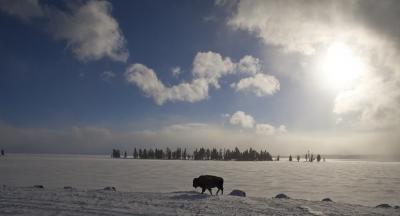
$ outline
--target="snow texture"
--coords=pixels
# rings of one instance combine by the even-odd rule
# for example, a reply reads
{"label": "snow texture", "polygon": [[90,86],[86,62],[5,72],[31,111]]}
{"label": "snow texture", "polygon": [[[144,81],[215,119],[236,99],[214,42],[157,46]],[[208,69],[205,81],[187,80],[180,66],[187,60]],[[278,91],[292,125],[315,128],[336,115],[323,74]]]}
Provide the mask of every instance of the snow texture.
{"label": "snow texture", "polygon": [[311,201],[296,199],[282,199],[228,196],[212,196],[192,191],[186,191],[163,193],[139,192],[120,192],[101,189],[97,190],[63,189],[52,189],[29,187],[22,187],[2,186],[0,189],[0,215],[400,215],[400,209],[388,208],[386,209],[340,203],[316,201]]}

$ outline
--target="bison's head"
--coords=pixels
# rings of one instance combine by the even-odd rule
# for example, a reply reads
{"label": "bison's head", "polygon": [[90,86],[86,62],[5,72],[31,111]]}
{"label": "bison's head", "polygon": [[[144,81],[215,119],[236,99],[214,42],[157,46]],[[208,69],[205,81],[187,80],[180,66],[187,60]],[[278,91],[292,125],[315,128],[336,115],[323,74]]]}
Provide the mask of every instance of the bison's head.
{"label": "bison's head", "polygon": [[199,179],[198,178],[194,178],[193,181],[193,187],[196,188],[199,186],[199,181],[198,183]]}

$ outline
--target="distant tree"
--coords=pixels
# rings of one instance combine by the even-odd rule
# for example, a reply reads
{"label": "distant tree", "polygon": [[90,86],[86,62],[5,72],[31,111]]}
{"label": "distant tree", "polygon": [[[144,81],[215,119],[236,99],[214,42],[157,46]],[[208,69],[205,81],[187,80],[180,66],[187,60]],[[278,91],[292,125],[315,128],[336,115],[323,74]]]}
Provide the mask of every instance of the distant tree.
{"label": "distant tree", "polygon": [[153,159],[160,159],[159,156],[159,151],[156,147],[153,154],[155,155],[153,155]]}
{"label": "distant tree", "polygon": [[141,159],[145,159],[143,157],[143,153],[142,149],[139,149],[139,158]]}
{"label": "distant tree", "polygon": [[182,149],[181,148],[177,148],[176,153],[176,158],[177,160],[181,160],[182,158]]}
{"label": "distant tree", "polygon": [[1,149],[1,156],[4,156],[5,154],[4,149]]}
{"label": "distant tree", "polygon": [[273,158],[271,154],[265,150],[265,159],[268,161],[273,161]]}
{"label": "distant tree", "polygon": [[233,153],[232,158],[236,160],[240,160],[241,156],[241,153],[239,149],[237,148],[239,147],[235,147],[235,149]]}
{"label": "distant tree", "polygon": [[314,160],[314,155],[312,153],[310,157],[310,162],[313,162]]}
{"label": "distant tree", "polygon": [[135,159],[139,158],[138,157],[138,153],[136,148],[134,148],[133,157]]}
{"label": "distant tree", "polygon": [[297,160],[299,163],[300,159],[300,156],[298,154],[297,156]]}
{"label": "distant tree", "polygon": [[161,159],[165,159],[166,157],[166,156],[163,150],[161,148],[159,151],[159,158]]}
{"label": "distant tree", "polygon": [[124,151],[124,156],[125,160],[127,157],[127,153],[128,152]]}
{"label": "distant tree", "polygon": [[215,149],[214,147],[211,151],[210,158],[212,160],[218,160],[218,154],[219,156],[218,151],[216,148]]}
{"label": "distant tree", "polygon": [[185,160],[187,159],[187,153],[186,148],[185,148],[182,155],[182,159]]}
{"label": "distant tree", "polygon": [[280,157],[279,154],[276,159],[276,161],[279,161]]}
{"label": "distant tree", "polygon": [[308,154],[305,154],[305,160],[308,161]]}
{"label": "distant tree", "polygon": [[258,159],[257,154],[257,153],[254,149],[250,148],[248,151],[248,156],[247,160],[254,161]]}
{"label": "distant tree", "polygon": [[148,159],[154,159],[155,157],[155,153],[153,149],[150,149],[148,152]]}
{"label": "distant tree", "polygon": [[171,150],[167,147],[166,152],[166,156],[168,160],[171,160],[172,158],[172,154]]}
{"label": "distant tree", "polygon": [[162,149],[159,149],[157,152],[157,158],[160,159],[165,159],[165,157],[164,153]]}
{"label": "distant tree", "polygon": [[320,154],[318,154],[317,157],[317,162],[320,162],[321,158]]}
{"label": "distant tree", "polygon": [[157,149],[156,147],[154,154],[154,158],[157,159],[165,159],[165,157],[164,153],[162,149]]}
{"label": "distant tree", "polygon": [[147,149],[143,149],[143,159],[147,159],[148,155],[147,154]]}
{"label": "distant tree", "polygon": [[209,148],[208,147],[205,153],[206,160],[210,160],[211,156],[211,152]]}
{"label": "distant tree", "polygon": [[114,149],[113,148],[111,157],[114,158],[120,158],[120,150],[116,149]]}
{"label": "distant tree", "polygon": [[178,149],[174,151],[172,151],[172,159],[176,160],[177,158],[178,160]]}
{"label": "distant tree", "polygon": [[196,148],[193,153],[193,160],[199,160],[198,153],[198,152],[197,148]]}
{"label": "distant tree", "polygon": [[203,147],[201,148],[200,149],[198,153],[199,160],[205,160],[206,152],[206,151]]}
{"label": "distant tree", "polygon": [[225,150],[224,159],[225,160],[231,160],[232,159],[231,155],[232,156],[231,152],[229,149]]}
{"label": "distant tree", "polygon": [[292,160],[292,156],[290,154],[289,159],[290,163]]}

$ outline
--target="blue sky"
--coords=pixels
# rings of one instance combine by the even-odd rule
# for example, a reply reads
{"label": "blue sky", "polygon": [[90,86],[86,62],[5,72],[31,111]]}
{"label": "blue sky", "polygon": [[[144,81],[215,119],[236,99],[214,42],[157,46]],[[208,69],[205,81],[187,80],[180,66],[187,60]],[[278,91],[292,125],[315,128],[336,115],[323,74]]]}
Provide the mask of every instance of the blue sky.
{"label": "blue sky", "polygon": [[[383,3],[374,12],[384,18],[371,18],[366,11],[376,6],[369,2],[357,5],[358,1],[320,3],[311,1],[309,6],[290,1],[285,4],[274,1],[76,1],[13,1],[1,0],[0,5],[0,25],[4,29],[0,37],[0,132],[9,135],[0,142],[0,146],[16,152],[71,152],[102,153],[115,146],[127,149],[152,143],[156,145],[229,146],[227,136],[239,134],[233,145],[263,147],[270,145],[273,150],[282,152],[301,151],[311,148],[329,153],[351,153],[355,147],[347,143],[354,142],[372,151],[377,142],[389,143],[380,152],[399,148],[393,141],[398,130],[399,96],[397,49],[398,32],[391,30],[396,26],[393,17],[398,16],[393,8],[396,2]],[[199,136],[180,136],[196,129]],[[100,142],[93,137],[109,136],[109,140]],[[209,137],[209,143],[202,144],[202,136]],[[378,87],[373,91],[366,87],[372,84]],[[381,57],[376,57],[371,53],[379,53]],[[53,146],[52,142],[65,143]],[[297,6],[299,13],[292,13]],[[72,147],[69,142],[77,142]],[[174,67],[177,73],[171,73]],[[302,144],[294,147],[294,143]]]}

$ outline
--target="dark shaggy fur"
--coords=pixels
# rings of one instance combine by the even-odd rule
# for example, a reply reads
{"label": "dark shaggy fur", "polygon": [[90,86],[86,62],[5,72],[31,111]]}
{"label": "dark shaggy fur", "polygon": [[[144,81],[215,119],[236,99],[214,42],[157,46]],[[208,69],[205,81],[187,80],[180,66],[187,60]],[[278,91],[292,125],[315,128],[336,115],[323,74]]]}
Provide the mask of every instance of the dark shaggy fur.
{"label": "dark shaggy fur", "polygon": [[194,188],[201,187],[202,189],[202,193],[204,193],[207,188],[212,196],[212,192],[211,188],[217,187],[218,189],[216,195],[218,195],[218,193],[220,190],[222,195],[223,193],[223,185],[224,181],[223,178],[215,176],[209,175],[202,175],[197,178],[194,178],[193,181],[193,186]]}

